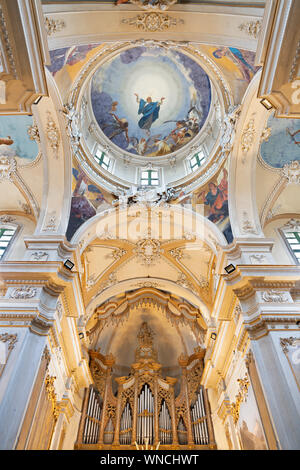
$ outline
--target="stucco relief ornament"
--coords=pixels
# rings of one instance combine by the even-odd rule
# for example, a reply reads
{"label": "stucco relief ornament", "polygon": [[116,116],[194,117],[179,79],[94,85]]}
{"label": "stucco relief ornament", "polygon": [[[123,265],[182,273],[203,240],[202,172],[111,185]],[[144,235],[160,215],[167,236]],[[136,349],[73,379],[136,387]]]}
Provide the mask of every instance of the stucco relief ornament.
{"label": "stucco relief ornament", "polygon": [[255,134],[254,118],[251,118],[243,131],[241,139],[241,146],[243,153],[248,153],[252,146],[254,142]]}
{"label": "stucco relief ornament", "polygon": [[282,176],[283,176],[288,179],[288,184],[300,184],[300,165],[299,161],[293,161],[283,166],[282,172]]}
{"label": "stucco relief ornament", "polygon": [[68,123],[67,129],[68,129],[70,136],[75,142],[80,140],[80,138],[82,134],[80,130],[80,116],[79,111],[78,113],[73,105],[66,104],[62,110],[62,112],[66,118]]}
{"label": "stucco relief ornament", "polygon": [[176,3],[177,3],[177,0],[130,0],[130,4],[131,3],[140,7],[141,9],[149,11],[152,10],[164,11],[166,10]]}
{"label": "stucco relief ornament", "polygon": [[117,284],[118,281],[116,276],[115,272],[111,272],[109,275],[107,280],[102,283],[101,283],[100,287],[100,291],[101,291],[116,284]]}
{"label": "stucco relief ornament", "polygon": [[57,212],[53,211],[49,213],[46,225],[45,226],[43,229],[43,231],[55,231],[56,229],[56,213]]}
{"label": "stucco relief ornament", "polygon": [[16,220],[15,218],[8,215],[4,215],[0,217],[0,223],[5,224],[13,223],[17,221]]}
{"label": "stucco relief ornament", "polygon": [[280,344],[284,353],[287,353],[289,349],[289,346],[295,347],[298,346],[299,348],[300,344],[300,338],[292,337],[288,337],[290,338],[280,338]]}
{"label": "stucco relief ornament", "polygon": [[266,259],[265,255],[259,254],[255,254],[250,256],[250,261],[251,259],[252,264],[263,264],[266,260]]}
{"label": "stucco relief ornament", "polygon": [[33,287],[29,286],[21,286],[23,287],[15,288],[13,291],[10,296],[11,298],[18,299],[26,299],[33,298],[35,297],[37,293],[37,289]]}
{"label": "stucco relief ornament", "polygon": [[60,135],[57,127],[49,111],[47,113],[47,120],[46,133],[49,144],[53,152],[56,159],[58,158],[58,151],[60,143]]}
{"label": "stucco relief ornament", "polygon": [[95,134],[97,127],[96,123],[93,121],[89,124],[88,131],[89,133],[93,135],[94,134]]}
{"label": "stucco relief ornament", "polygon": [[176,282],[182,287],[187,288],[185,289],[189,289],[194,292],[195,292],[195,290],[193,284],[189,281],[187,277],[184,273],[180,273],[178,278]]}
{"label": "stucco relief ornament", "polygon": [[185,255],[182,249],[178,247],[179,248],[175,248],[169,251],[170,255],[178,261],[179,261],[184,258]]}
{"label": "stucco relief ornament", "polygon": [[33,261],[47,261],[48,257],[48,253],[46,252],[41,251],[37,251],[33,253],[32,252],[31,259]]}
{"label": "stucco relief ornament", "polygon": [[47,33],[49,36],[62,30],[66,25],[64,21],[62,20],[46,17],[44,22]]}
{"label": "stucco relief ornament", "polygon": [[17,342],[17,334],[13,334],[3,333],[5,334],[0,334],[0,342],[7,343],[8,343],[8,347],[7,351],[8,353],[5,358],[2,358],[6,361],[5,362],[4,364],[0,362],[0,378],[3,371],[8,360],[10,354],[14,347]]}
{"label": "stucco relief ornament", "polygon": [[278,303],[288,302],[288,299],[285,293],[283,292],[279,292],[275,290],[268,290],[268,291],[262,293],[262,299],[266,302],[280,302]]}
{"label": "stucco relief ornament", "polygon": [[234,141],[236,124],[241,111],[240,106],[237,106],[229,108],[228,113],[224,117],[222,127],[222,133],[220,143],[223,153],[231,151]]}
{"label": "stucco relief ornament", "polygon": [[121,248],[118,248],[114,250],[109,256],[113,258],[116,262],[117,261],[120,259],[127,253],[126,250],[125,250]]}
{"label": "stucco relief ornament", "polygon": [[97,278],[94,272],[87,280],[86,282],[86,286],[88,290],[92,288],[96,283],[97,282]]}
{"label": "stucco relief ornament", "polygon": [[40,143],[40,137],[38,127],[37,125],[33,125],[28,127],[28,132],[27,130],[30,140],[33,140],[37,142],[38,143]]}
{"label": "stucco relief ornament", "polygon": [[143,264],[150,265],[154,263],[159,260],[162,252],[161,245],[159,241],[151,238],[147,238],[138,241],[134,250],[133,250],[139,259]]}
{"label": "stucco relief ornament", "polygon": [[147,12],[136,16],[132,18],[123,18],[121,22],[125,24],[136,26],[138,30],[146,31],[150,32],[163,31],[170,28],[171,26],[175,26],[179,24],[183,24],[184,22],[182,19],[174,18],[162,13],[152,12]]}
{"label": "stucco relief ornament", "polygon": [[236,396],[236,400],[235,402],[231,404],[231,410],[230,410],[234,420],[235,424],[236,424],[239,418],[241,404],[247,397],[248,393],[248,389],[250,385],[250,383],[247,373],[243,379],[239,379],[237,380],[239,384],[239,391],[237,395]]}
{"label": "stucco relief ornament", "polygon": [[242,229],[243,233],[257,234],[257,230],[254,228],[249,219],[248,215],[246,211],[244,211],[243,214],[243,218]]}
{"label": "stucco relief ornament", "polygon": [[263,131],[261,137],[261,141],[264,142],[268,142],[269,139],[272,133],[272,128],[268,127],[266,127]]}
{"label": "stucco relief ornament", "polygon": [[5,156],[0,156],[0,183],[2,179],[3,180],[7,180],[11,182],[13,174],[16,172],[16,159]]}
{"label": "stucco relief ornament", "polygon": [[252,21],[244,23],[238,26],[241,31],[245,31],[247,34],[255,39],[257,39],[261,31],[262,23],[261,19],[256,21]]}
{"label": "stucco relief ornament", "polygon": [[283,227],[284,230],[295,231],[295,232],[299,231],[300,233],[300,220],[298,220],[293,218],[289,220]]}

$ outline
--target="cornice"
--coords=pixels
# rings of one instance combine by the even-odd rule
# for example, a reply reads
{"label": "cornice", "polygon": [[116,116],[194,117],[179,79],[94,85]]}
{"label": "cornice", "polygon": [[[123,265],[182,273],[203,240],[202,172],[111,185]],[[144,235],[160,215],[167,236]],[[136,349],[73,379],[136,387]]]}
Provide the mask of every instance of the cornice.
{"label": "cornice", "polygon": [[[244,322],[244,326],[251,340],[258,340],[267,335],[271,331],[294,331],[292,330],[300,331],[300,327],[295,324],[299,319],[299,314],[295,316],[287,316],[280,314],[271,316],[261,315],[254,320],[250,322]],[[294,329],[290,329],[290,326],[294,326]]]}

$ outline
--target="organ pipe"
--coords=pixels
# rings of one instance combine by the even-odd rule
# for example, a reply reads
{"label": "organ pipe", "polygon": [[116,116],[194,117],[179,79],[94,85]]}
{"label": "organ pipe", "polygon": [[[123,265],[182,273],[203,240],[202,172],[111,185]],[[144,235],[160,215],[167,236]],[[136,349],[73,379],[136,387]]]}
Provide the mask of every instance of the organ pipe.
{"label": "organ pipe", "polygon": [[[161,365],[157,361],[157,354],[152,345],[152,333],[144,322],[138,334],[140,346],[136,349],[135,361],[132,365],[130,374],[126,376],[113,378],[112,357],[103,355],[95,350],[92,356],[92,368],[95,372],[94,379],[105,400],[105,409],[101,410],[101,405],[97,389],[91,386],[85,402],[78,440],[79,444],[90,444],[109,445],[113,443],[114,448],[121,446],[148,445],[156,444],[178,446],[201,446],[206,445],[215,446],[207,396],[203,387],[199,385],[199,378],[203,369],[203,352],[202,348],[197,348],[192,356],[179,359],[179,364],[182,368],[181,391],[176,397],[174,387],[177,379],[170,377],[164,378],[161,373]],[[114,379],[118,384],[118,391],[117,395],[113,392],[112,383]],[[108,365],[101,370],[100,364]],[[101,419],[101,433],[99,431]]]}
{"label": "organ pipe", "polygon": [[85,419],[85,423],[83,433],[83,443],[90,444],[96,444],[98,439],[99,431],[100,427],[101,409],[100,401],[97,393],[92,386],[89,391],[88,404]]}

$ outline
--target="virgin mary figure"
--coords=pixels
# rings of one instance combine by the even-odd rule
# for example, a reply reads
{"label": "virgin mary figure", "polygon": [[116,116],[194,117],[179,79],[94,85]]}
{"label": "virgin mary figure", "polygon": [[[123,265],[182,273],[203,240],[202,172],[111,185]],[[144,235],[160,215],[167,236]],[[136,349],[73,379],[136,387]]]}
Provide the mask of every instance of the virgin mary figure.
{"label": "virgin mary figure", "polygon": [[140,99],[136,93],[137,102],[139,105],[138,114],[144,114],[141,118],[138,123],[139,127],[149,133],[150,132],[150,128],[153,122],[157,120],[159,116],[159,110],[165,98],[163,96],[159,102],[153,102],[151,97],[147,97],[146,102],[144,99]]}

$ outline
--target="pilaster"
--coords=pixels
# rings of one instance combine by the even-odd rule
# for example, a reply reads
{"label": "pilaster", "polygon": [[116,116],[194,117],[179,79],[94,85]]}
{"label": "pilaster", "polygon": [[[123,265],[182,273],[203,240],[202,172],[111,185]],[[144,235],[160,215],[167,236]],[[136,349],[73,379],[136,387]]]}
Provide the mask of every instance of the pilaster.
{"label": "pilaster", "polygon": [[288,378],[286,371],[283,367],[283,353],[278,346],[279,338],[290,331],[296,338],[300,338],[300,329],[297,323],[300,319],[300,306],[299,301],[295,301],[293,293],[299,279],[300,268],[296,266],[285,266],[273,268],[272,266],[238,266],[236,271],[230,275],[224,277],[225,283],[230,287],[240,303],[243,325],[250,338],[250,345],[257,368],[258,374],[278,444],[278,448],[286,450],[298,449],[300,444],[299,411],[300,394],[295,385]]}

